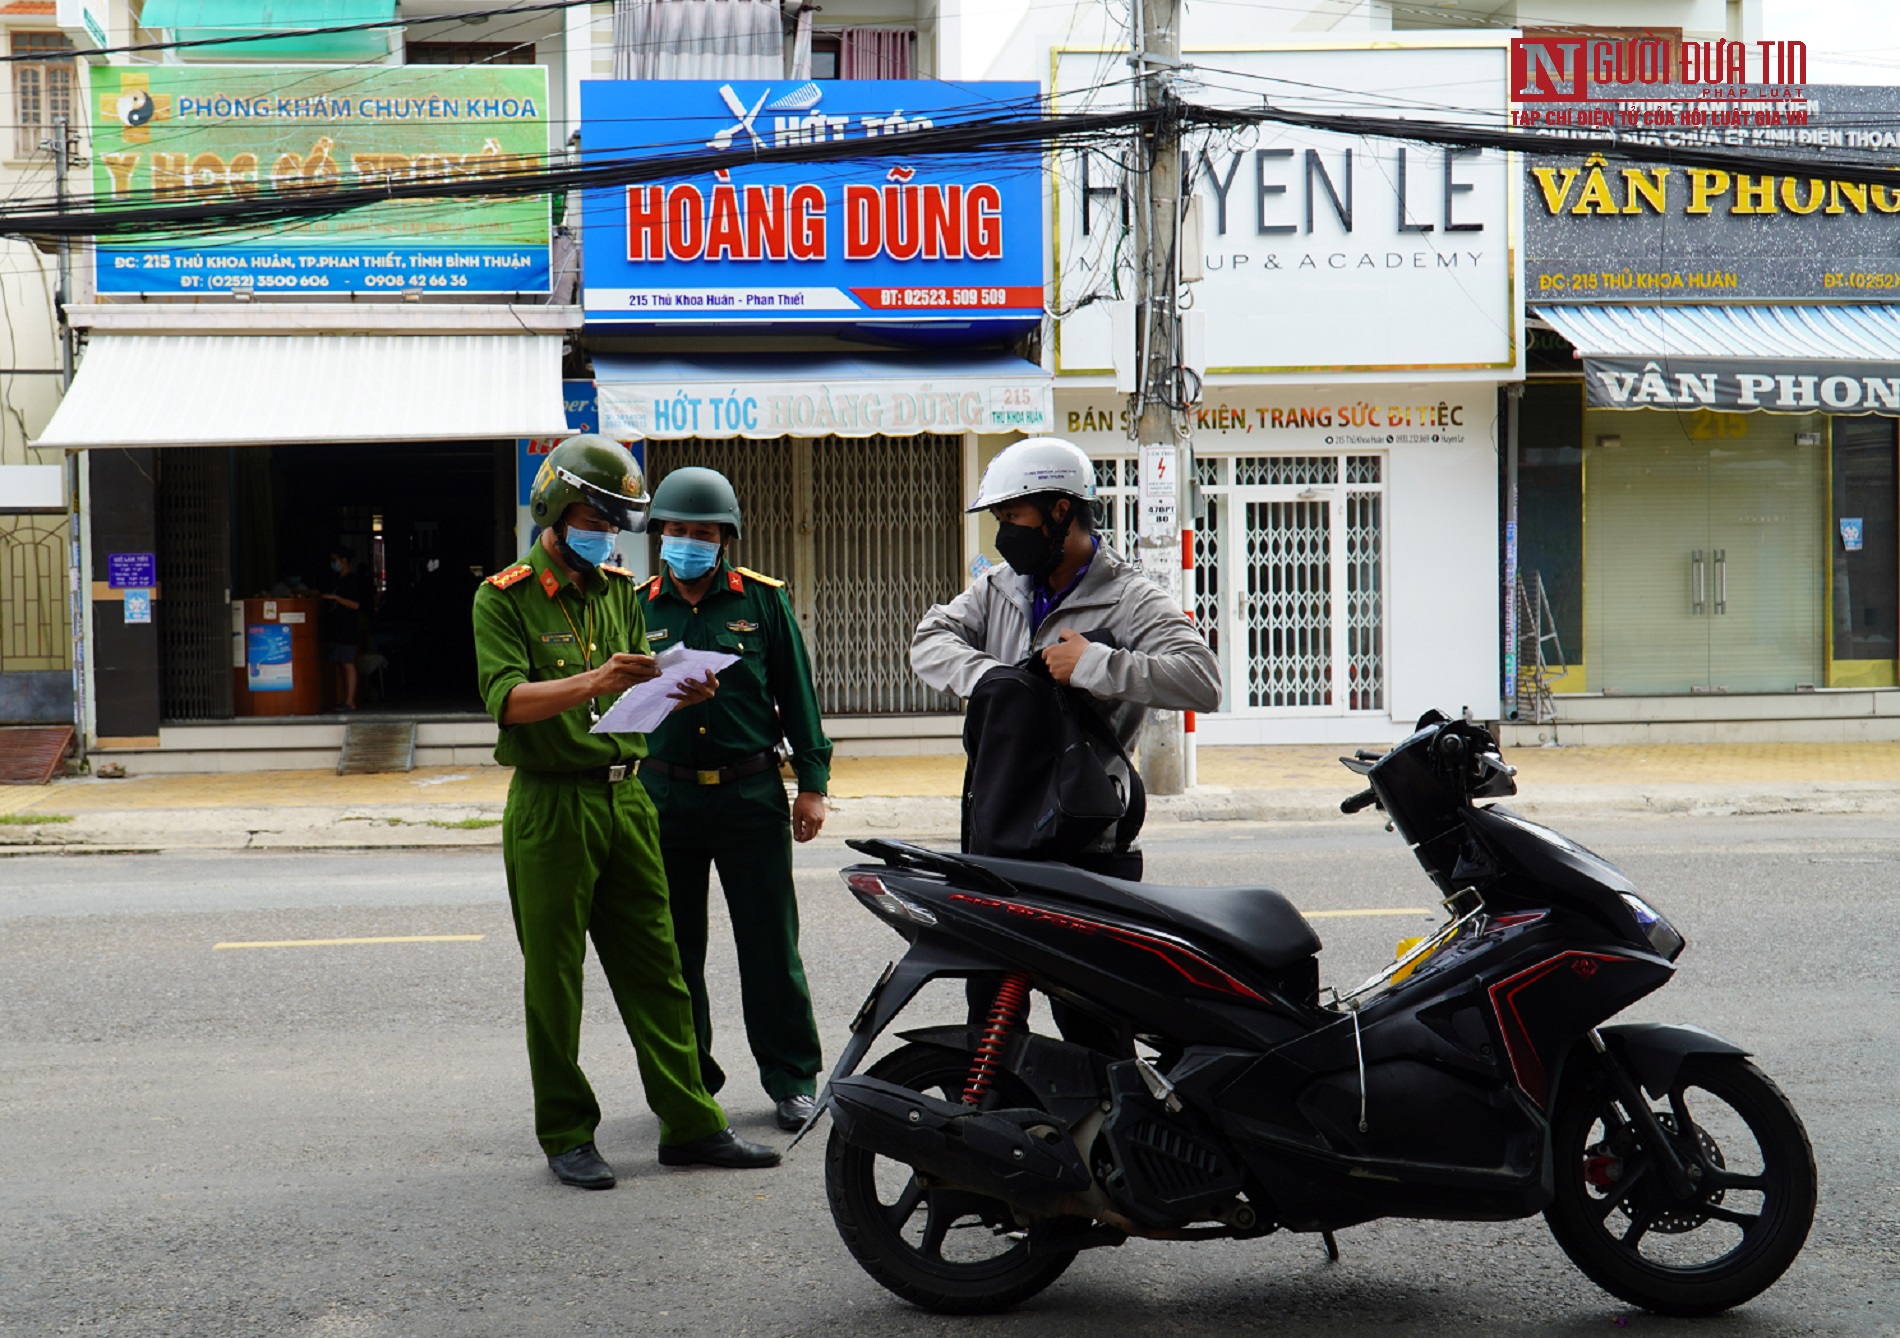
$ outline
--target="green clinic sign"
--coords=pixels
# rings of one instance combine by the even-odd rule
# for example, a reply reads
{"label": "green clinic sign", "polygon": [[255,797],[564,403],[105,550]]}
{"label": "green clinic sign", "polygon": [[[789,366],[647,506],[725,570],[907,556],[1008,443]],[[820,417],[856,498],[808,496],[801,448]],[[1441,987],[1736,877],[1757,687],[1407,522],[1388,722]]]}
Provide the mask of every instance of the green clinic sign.
{"label": "green clinic sign", "polygon": [[[547,154],[547,76],[542,67],[222,68],[105,66],[92,71],[95,120],[92,187],[99,208],[246,200],[289,188],[300,192],[497,175],[541,167]],[[102,243],[97,249],[98,289],[103,293],[452,291],[490,293],[547,292],[549,284],[549,203],[540,195],[516,199],[405,198],[338,213],[132,243]]]}

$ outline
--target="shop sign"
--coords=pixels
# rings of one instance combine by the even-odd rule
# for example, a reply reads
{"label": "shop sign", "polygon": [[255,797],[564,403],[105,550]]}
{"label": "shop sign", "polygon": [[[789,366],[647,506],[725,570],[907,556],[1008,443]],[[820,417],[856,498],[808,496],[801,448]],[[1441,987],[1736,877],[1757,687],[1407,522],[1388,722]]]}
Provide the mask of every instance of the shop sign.
{"label": "shop sign", "polygon": [[1794,104],[1803,123],[1794,125],[1789,114],[1765,111],[1718,124],[1700,111],[1696,87],[1668,86],[1647,90],[1643,102],[1629,105],[1661,125],[1616,131],[1621,138],[1637,143],[1749,150],[1812,162],[1811,170],[1771,174],[1653,165],[1588,155],[1528,157],[1524,186],[1526,288],[1533,299],[1572,303],[1792,299],[1892,302],[1900,291],[1900,262],[1894,258],[1900,231],[1900,187],[1835,181],[1827,174],[1831,155],[1891,160],[1900,145],[1900,87],[1810,86]]}
{"label": "shop sign", "polygon": [[[1250,455],[1318,450],[1403,449],[1417,446],[1491,444],[1495,404],[1491,386],[1450,385],[1386,385],[1363,395],[1350,387],[1331,391],[1281,387],[1240,387],[1212,390],[1193,416],[1193,437],[1196,454],[1214,453]],[[1093,455],[1131,454],[1125,398],[1103,390],[1056,393],[1056,431]]]}
{"label": "shop sign", "polygon": [[584,303],[588,322],[862,322],[939,320],[1033,323],[1043,310],[1041,176],[1036,151],[969,156],[904,154],[905,134],[962,121],[1035,114],[1039,90],[1034,84],[906,81],[732,82],[643,80],[582,82],[582,138],[589,155],[617,159],[665,156],[694,150],[862,142],[865,156],[820,163],[763,164],[588,192],[583,213]]}
{"label": "shop sign", "polygon": [[1900,417],[1900,382],[1892,362],[1839,362],[1822,359],[1761,359],[1729,360],[1592,355],[1584,360],[1586,403],[1599,408],[1741,411],[1758,410],[1799,413],[1875,414]]}
{"label": "shop sign", "polygon": [[111,46],[109,27],[109,10],[105,0],[57,0],[55,11],[57,23],[82,52]]}
{"label": "shop sign", "polygon": [[[595,382],[588,380],[565,380],[563,384],[563,399],[568,429],[574,434],[600,432]],[[517,438],[517,506],[526,507],[530,504],[533,480],[544,458],[562,438]],[[620,443],[627,448],[643,471],[645,467],[644,446],[639,440],[624,440]]]}
{"label": "shop sign", "polygon": [[[111,66],[93,69],[92,191],[101,208],[253,199],[280,190],[315,191],[505,174],[542,165],[548,152],[546,71],[538,67],[474,65],[367,68]],[[97,287],[102,294],[407,292],[496,293],[549,291],[549,204],[545,194],[515,199],[412,199],[211,237],[152,238],[97,246]]]}
{"label": "shop sign", "polygon": [[[1215,135],[1193,151],[1187,166],[1200,220],[1192,309],[1203,321],[1209,374],[1325,372],[1494,379],[1522,372],[1522,318],[1517,290],[1511,172],[1503,153],[1267,125]],[[1507,46],[1487,36],[1470,45],[1187,52],[1179,87],[1198,105],[1257,108],[1263,97],[1291,110],[1338,114],[1343,88],[1355,114],[1500,124],[1506,114]],[[1112,304],[1127,288],[1133,258],[1129,219],[1136,187],[1111,155],[1092,145],[1054,155],[1056,308],[1065,312],[1055,336],[1057,374],[1108,374],[1116,364]],[[1056,110],[1106,110],[1127,104],[1127,82],[1103,84],[1104,57],[1094,50],[1057,53]]]}
{"label": "shop sign", "polygon": [[987,380],[907,381],[893,378],[777,382],[749,380],[742,385],[601,382],[598,388],[603,429],[613,435],[657,439],[810,437],[1022,432],[1034,433],[1051,431],[1050,388],[1046,382],[998,383]]}
{"label": "shop sign", "polygon": [[118,589],[139,588],[150,588],[157,585],[155,552],[138,553],[109,553],[107,560],[108,588]]}

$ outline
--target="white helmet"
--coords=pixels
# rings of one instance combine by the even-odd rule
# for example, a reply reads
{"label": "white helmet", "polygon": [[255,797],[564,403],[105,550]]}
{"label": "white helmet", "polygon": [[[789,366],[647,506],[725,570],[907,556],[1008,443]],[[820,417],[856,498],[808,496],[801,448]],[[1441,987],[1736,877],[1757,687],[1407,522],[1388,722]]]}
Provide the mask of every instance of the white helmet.
{"label": "white helmet", "polygon": [[997,454],[984,472],[976,500],[966,509],[969,514],[1032,495],[1057,492],[1089,502],[1094,500],[1093,468],[1088,456],[1072,442],[1054,437],[1035,437],[1016,442]]}

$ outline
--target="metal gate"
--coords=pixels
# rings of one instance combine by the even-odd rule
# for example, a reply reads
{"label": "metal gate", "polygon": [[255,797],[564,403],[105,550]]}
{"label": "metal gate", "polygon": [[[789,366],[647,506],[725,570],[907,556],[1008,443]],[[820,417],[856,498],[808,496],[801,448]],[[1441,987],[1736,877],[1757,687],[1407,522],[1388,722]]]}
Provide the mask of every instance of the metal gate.
{"label": "metal gate", "polygon": [[1224,621],[1238,630],[1232,650],[1245,655],[1244,663],[1227,665],[1247,707],[1274,713],[1321,714],[1385,709],[1383,586],[1383,458],[1379,455],[1238,456],[1216,461],[1216,477],[1206,483],[1212,496],[1226,502],[1219,526],[1210,525],[1210,540],[1238,559],[1225,591],[1215,596]]}
{"label": "metal gate", "polygon": [[157,572],[163,597],[154,604],[161,647],[161,718],[168,721],[223,720],[232,717],[231,617],[230,613],[228,459],[225,449],[183,448],[157,452],[156,526]]}
{"label": "metal gate", "polygon": [[[1197,456],[1195,467],[1205,513],[1194,534],[1196,623],[1222,663],[1223,711],[1316,715],[1385,710],[1385,631],[1383,601],[1383,456],[1328,454],[1292,456]],[[1135,519],[1136,477],[1133,459],[1096,461],[1096,490],[1102,499],[1104,538],[1128,554]]]}
{"label": "metal gate", "polygon": [[71,648],[67,575],[69,568],[66,516],[11,515],[0,519],[0,672],[60,670],[71,665]]}
{"label": "metal gate", "polygon": [[832,715],[955,711],[955,698],[928,690],[911,672],[908,653],[912,630],[929,605],[949,599],[961,589],[960,437],[920,436],[906,438],[654,441],[647,444],[650,488],[672,468],[698,464],[721,471],[735,484],[745,519],[745,537],[734,546],[734,561],[787,581],[787,591],[810,648],[820,708]]}

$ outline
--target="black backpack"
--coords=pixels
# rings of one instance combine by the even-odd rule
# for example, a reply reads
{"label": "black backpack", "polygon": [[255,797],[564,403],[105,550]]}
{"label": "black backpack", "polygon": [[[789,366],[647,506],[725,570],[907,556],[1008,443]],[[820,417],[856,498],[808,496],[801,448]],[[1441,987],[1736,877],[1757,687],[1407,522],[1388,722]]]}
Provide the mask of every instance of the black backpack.
{"label": "black backpack", "polygon": [[1055,683],[1038,655],[1019,665],[995,668],[983,676],[970,697],[962,739],[967,757],[962,806],[964,852],[1037,860],[1067,861],[1096,844],[1112,826],[1117,852],[1128,849],[1145,819],[1145,791],[1138,772],[1084,692]]}

